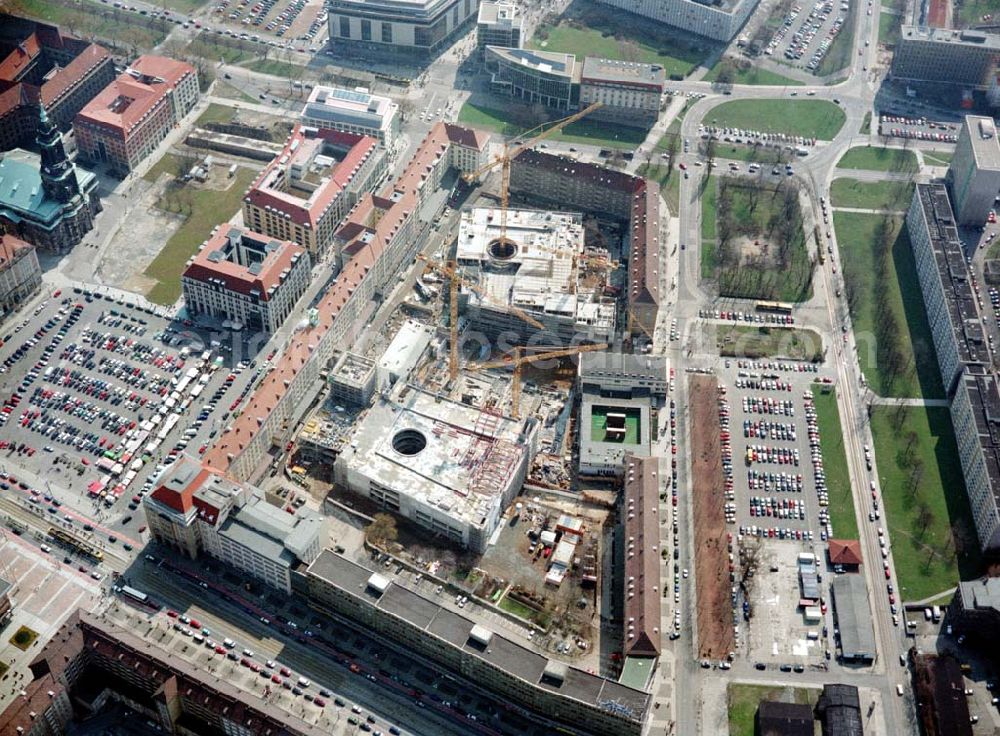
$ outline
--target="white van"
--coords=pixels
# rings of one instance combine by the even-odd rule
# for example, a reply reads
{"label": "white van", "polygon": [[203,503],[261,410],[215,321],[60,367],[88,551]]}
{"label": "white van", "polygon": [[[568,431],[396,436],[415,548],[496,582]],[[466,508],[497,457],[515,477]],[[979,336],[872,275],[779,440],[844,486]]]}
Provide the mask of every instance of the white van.
{"label": "white van", "polygon": [[223,644],[226,648],[233,649],[236,645],[234,641],[228,638],[224,638]]}
{"label": "white van", "polygon": [[201,633],[197,633],[192,637],[194,641],[200,644],[204,643],[204,637]]}
{"label": "white van", "polygon": [[300,676],[297,681],[298,686],[302,688],[307,688],[312,684],[309,680],[304,677]]}

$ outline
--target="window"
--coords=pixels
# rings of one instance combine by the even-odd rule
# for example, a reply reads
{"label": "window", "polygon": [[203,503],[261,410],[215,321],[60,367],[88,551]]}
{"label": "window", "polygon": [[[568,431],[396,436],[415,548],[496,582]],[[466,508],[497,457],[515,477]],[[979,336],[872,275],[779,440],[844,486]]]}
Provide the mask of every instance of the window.
{"label": "window", "polygon": [[381,27],[381,39],[383,43],[393,43],[393,29],[391,23],[382,22]]}
{"label": "window", "polygon": [[339,18],[340,32],[340,36],[344,38],[350,38],[350,23],[349,18],[343,16]]}
{"label": "window", "polygon": [[362,18],[361,23],[361,40],[366,41],[370,41],[372,37],[371,34],[371,21]]}

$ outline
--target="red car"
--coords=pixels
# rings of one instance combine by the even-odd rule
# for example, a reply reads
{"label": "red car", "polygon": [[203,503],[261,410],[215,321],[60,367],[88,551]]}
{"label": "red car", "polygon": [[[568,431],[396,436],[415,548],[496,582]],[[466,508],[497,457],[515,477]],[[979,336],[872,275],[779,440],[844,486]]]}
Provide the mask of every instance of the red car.
{"label": "red car", "polygon": [[60,289],[59,291],[58,288],[52,295],[53,298],[58,298],[61,294],[62,293]]}
{"label": "red car", "polygon": [[277,675],[272,675],[271,680],[275,683],[280,685],[282,682],[282,678]]}
{"label": "red car", "polygon": [[279,671],[282,676],[287,677],[291,676],[291,671],[286,667],[281,667]]}
{"label": "red car", "polygon": [[685,163],[682,162],[678,164],[679,169],[682,170],[687,170],[687,167]]}
{"label": "red car", "polygon": [[201,624],[195,619],[191,619],[189,623],[191,628],[194,629],[198,630],[202,628]]}
{"label": "red car", "polygon": [[885,577],[887,580],[891,578],[891,575],[890,570],[886,569],[885,571],[884,569],[885,575]]}
{"label": "red car", "polygon": [[221,655],[225,655],[227,651],[223,646],[216,645],[214,649],[215,652]]}
{"label": "red car", "polygon": [[172,610],[167,610],[167,615],[172,618],[177,618],[179,614],[176,611]]}

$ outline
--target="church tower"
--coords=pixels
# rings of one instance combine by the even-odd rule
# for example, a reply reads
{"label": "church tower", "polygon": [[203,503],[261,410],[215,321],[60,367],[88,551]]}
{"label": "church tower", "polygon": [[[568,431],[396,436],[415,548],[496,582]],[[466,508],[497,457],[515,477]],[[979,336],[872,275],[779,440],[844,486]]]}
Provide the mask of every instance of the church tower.
{"label": "church tower", "polygon": [[47,197],[62,203],[67,203],[80,194],[74,166],[69,160],[64,147],[61,133],[49,118],[43,105],[39,105],[40,111],[36,141],[40,151],[42,184]]}

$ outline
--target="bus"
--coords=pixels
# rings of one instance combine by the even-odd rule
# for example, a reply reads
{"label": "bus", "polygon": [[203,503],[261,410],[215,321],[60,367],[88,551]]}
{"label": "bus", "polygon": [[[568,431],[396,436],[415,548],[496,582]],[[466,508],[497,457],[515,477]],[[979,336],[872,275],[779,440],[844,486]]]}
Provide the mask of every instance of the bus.
{"label": "bus", "polygon": [[69,550],[77,552],[98,562],[102,562],[104,558],[103,552],[90,543],[70,533],[65,530],[54,527],[50,527],[48,531],[48,536],[61,546]]}
{"label": "bus", "polygon": [[126,585],[120,587],[120,592],[124,595],[129,597],[143,604],[147,604],[149,601],[148,595],[143,592]]}
{"label": "bus", "polygon": [[789,303],[774,301],[757,301],[755,307],[757,312],[761,312],[777,314],[791,314],[793,310],[793,305]]}

